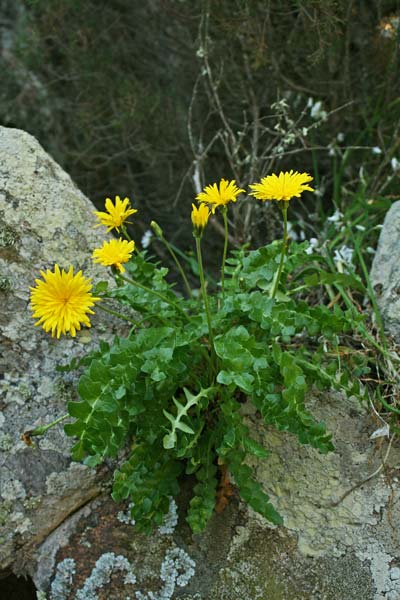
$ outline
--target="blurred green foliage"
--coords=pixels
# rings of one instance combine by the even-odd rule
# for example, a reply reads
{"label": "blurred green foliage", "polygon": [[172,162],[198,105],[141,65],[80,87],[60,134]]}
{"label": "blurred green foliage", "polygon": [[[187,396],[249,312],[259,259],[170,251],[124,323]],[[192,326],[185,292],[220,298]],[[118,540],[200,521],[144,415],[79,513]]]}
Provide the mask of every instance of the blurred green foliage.
{"label": "blurred green foliage", "polygon": [[[2,6],[3,50],[0,60],[4,83],[0,91],[0,124],[29,130],[71,175],[84,192],[101,208],[106,196],[129,195],[141,209],[139,224],[143,232],[151,218],[157,218],[171,240],[186,249],[192,242],[187,218],[194,195],[193,178],[197,164],[197,178],[203,186],[221,177],[236,178],[242,186],[271,170],[292,168],[315,173],[324,184],[325,212],[337,195],[337,176],[333,174],[332,146],[341,132],[347,145],[383,147],[387,167],[395,141],[393,124],[399,116],[399,41],[393,16],[400,11],[400,0],[155,0],[147,3],[128,0],[6,0]],[[275,231],[258,231],[261,216],[257,212],[245,213],[239,206],[233,220],[234,242],[275,238]],[[340,184],[353,191],[361,164],[373,158],[370,150],[357,150],[342,164]],[[309,97],[321,101],[329,116],[313,129],[313,119],[305,109]],[[295,129],[294,138],[279,152],[279,145],[289,128]],[[287,120],[298,121],[303,114],[302,127],[311,128],[306,137]],[[288,104],[286,113],[270,106],[282,97]],[[382,166],[381,178],[374,182],[377,193],[385,171]],[[266,228],[274,229],[272,214]]]}

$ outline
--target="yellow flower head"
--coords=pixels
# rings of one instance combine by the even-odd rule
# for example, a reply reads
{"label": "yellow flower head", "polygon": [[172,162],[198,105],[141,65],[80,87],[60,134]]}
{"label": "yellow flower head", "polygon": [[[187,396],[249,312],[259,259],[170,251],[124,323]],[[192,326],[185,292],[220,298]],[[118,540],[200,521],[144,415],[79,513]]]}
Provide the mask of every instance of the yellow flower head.
{"label": "yellow flower head", "polygon": [[31,287],[31,304],[34,318],[40,319],[35,325],[41,325],[47,333],[51,330],[52,337],[56,334],[57,338],[68,333],[74,338],[77,331],[81,329],[81,325],[91,326],[88,314],[95,314],[91,309],[99,298],[93,297],[90,292],[92,288],[91,280],[84,277],[81,270],[74,275],[72,266],[68,272],[61,270],[56,263],[53,271],[40,272],[43,280],[36,279],[36,287]]}
{"label": "yellow flower head", "polygon": [[262,178],[260,183],[249,185],[254,191],[249,194],[261,200],[275,200],[288,202],[292,197],[300,197],[301,193],[306,190],[311,191],[315,191],[307,183],[313,179],[308,173],[291,172],[280,172],[279,177],[275,174]]}
{"label": "yellow flower head", "polygon": [[199,208],[195,204],[192,204],[192,209],[191,218],[194,229],[195,236],[200,236],[207,225],[210,214],[209,208],[204,204],[200,204]]}
{"label": "yellow flower head", "polygon": [[107,212],[102,212],[94,211],[94,213],[101,222],[94,226],[98,227],[102,225],[106,226],[108,232],[115,228],[119,233],[119,229],[125,222],[130,223],[130,222],[125,220],[130,216],[138,211],[131,208],[130,201],[127,197],[122,201],[119,196],[115,196],[115,206],[109,197],[105,201],[105,207]]}
{"label": "yellow flower head", "polygon": [[135,244],[134,241],[130,241],[119,239],[113,239],[107,242],[104,242],[102,247],[94,250],[92,255],[93,261],[99,263],[105,266],[110,266],[115,267],[122,273],[126,270],[121,264],[129,261],[135,248]]}
{"label": "yellow flower head", "polygon": [[222,178],[219,185],[219,189],[216,183],[205,187],[203,192],[199,193],[196,197],[199,202],[210,204],[213,215],[218,206],[226,206],[230,201],[235,202],[237,196],[241,193],[246,191],[237,187],[235,180],[229,182]]}

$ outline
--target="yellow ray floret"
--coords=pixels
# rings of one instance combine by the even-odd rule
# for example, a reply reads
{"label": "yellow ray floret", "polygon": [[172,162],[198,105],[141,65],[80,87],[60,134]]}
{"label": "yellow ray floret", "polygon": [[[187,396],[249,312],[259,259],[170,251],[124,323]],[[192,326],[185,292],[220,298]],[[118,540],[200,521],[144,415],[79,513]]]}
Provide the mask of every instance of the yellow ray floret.
{"label": "yellow ray floret", "polygon": [[192,209],[191,218],[195,234],[197,235],[201,235],[208,222],[210,214],[209,208],[204,204],[200,204],[199,208],[195,204],[192,204]]}
{"label": "yellow ray floret", "polygon": [[229,182],[225,179],[221,179],[219,186],[215,183],[205,187],[203,192],[199,193],[195,198],[200,202],[210,204],[212,212],[213,214],[218,206],[224,206],[231,202],[235,202],[239,194],[246,191],[238,188],[235,179]]}
{"label": "yellow ray floret", "polygon": [[267,200],[290,201],[291,198],[300,196],[303,191],[313,191],[315,190],[306,184],[314,179],[307,173],[299,173],[292,170],[288,172],[280,172],[279,175],[273,174],[266,177],[262,178],[260,183],[252,184],[250,186],[254,191],[249,193],[258,199],[263,200]]}
{"label": "yellow ray floret", "polygon": [[92,256],[94,261],[103,265],[104,266],[111,266],[117,268],[122,273],[126,270],[121,264],[129,261],[135,248],[135,244],[134,241],[130,241],[119,239],[113,239],[107,242],[104,242],[102,247],[94,250]]}
{"label": "yellow ray floret", "polygon": [[92,288],[91,280],[84,277],[81,270],[74,275],[72,266],[67,273],[56,264],[53,271],[40,271],[43,280],[36,279],[36,287],[30,287],[31,295],[30,300],[34,318],[39,320],[35,325],[41,325],[47,333],[51,331],[52,336],[59,338],[61,334],[65,335],[69,332],[72,337],[76,336],[76,331],[80,330],[82,325],[87,327],[91,326],[88,314],[95,314],[91,309],[99,298],[93,297],[90,292]]}
{"label": "yellow ray floret", "polygon": [[127,197],[122,201],[119,196],[115,196],[115,205],[110,198],[107,198],[105,202],[105,208],[107,212],[102,212],[94,211],[94,213],[101,222],[94,226],[97,227],[103,225],[107,227],[108,232],[115,228],[119,233],[119,229],[125,222],[130,223],[127,218],[138,211],[135,209],[131,208],[130,201]]}

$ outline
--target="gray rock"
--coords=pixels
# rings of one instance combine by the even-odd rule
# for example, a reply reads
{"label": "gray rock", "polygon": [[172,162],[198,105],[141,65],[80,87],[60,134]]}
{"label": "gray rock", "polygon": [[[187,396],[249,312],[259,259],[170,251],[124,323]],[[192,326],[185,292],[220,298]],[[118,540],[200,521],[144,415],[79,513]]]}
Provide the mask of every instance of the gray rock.
{"label": "gray rock", "polygon": [[400,344],[400,262],[398,257],[399,253],[400,225],[400,201],[394,203],[386,214],[379,240],[377,251],[374,257],[370,275],[372,285],[376,295],[378,305],[382,315],[386,331]]}
{"label": "gray rock", "polygon": [[44,151],[33,137],[19,130],[0,128],[0,401],[1,408],[0,427],[0,575],[12,570],[17,573],[24,571],[36,546],[73,512],[100,493],[101,479],[94,471],[79,464],[70,464],[69,451],[71,442],[63,433],[61,424],[33,447],[28,447],[20,438],[24,431],[50,422],[66,412],[66,402],[74,397],[73,377],[60,376],[55,370],[56,365],[68,363],[74,355],[82,355],[104,330],[104,319],[95,315],[92,319],[93,329],[85,329],[75,338],[54,339],[34,324],[29,307],[29,288],[39,276],[40,269],[52,269],[55,262],[66,269],[71,264],[88,275],[104,279],[105,269],[95,267],[90,257],[94,247],[99,246],[104,238],[103,232],[93,228],[95,221],[92,204],[76,187],[67,174]]}

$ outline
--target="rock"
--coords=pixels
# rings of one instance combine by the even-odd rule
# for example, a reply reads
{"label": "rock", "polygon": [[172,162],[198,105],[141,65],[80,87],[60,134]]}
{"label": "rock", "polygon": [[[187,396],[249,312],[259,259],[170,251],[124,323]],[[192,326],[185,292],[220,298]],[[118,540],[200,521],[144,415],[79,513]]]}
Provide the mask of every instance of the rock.
{"label": "rock", "polygon": [[388,334],[394,338],[397,343],[400,343],[400,264],[398,259],[399,249],[400,221],[400,201],[393,203],[385,217],[376,253],[373,262],[370,275],[372,285],[376,295],[377,301],[384,323],[385,328]]}
{"label": "rock", "polygon": [[[128,506],[122,512],[105,493],[87,505],[75,517],[74,527],[60,526],[38,550],[38,569],[34,577],[37,587],[46,591],[50,600],[80,600],[84,598],[124,600],[128,597],[140,600],[167,600],[177,598],[188,600],[367,600],[382,600],[389,597],[400,598],[400,581],[398,577],[399,535],[396,525],[400,516],[398,480],[390,475],[400,459],[400,449],[393,449],[389,457],[387,478],[381,475],[356,488],[343,499],[344,494],[364,479],[378,467],[388,447],[368,439],[374,427],[366,408],[335,393],[313,398],[311,408],[319,419],[323,416],[334,437],[337,452],[322,456],[314,449],[300,445],[293,435],[266,429],[253,411],[249,411],[248,422],[259,442],[270,450],[270,458],[253,462],[256,474],[285,520],[285,527],[274,528],[235,498],[222,514],[215,515],[203,535],[193,535],[182,517],[187,505],[190,483],[184,484],[178,503],[179,523],[172,501],[168,521],[173,526],[160,528],[149,537],[139,534],[129,525]],[[53,581],[48,589],[49,570]]]}
{"label": "rock", "polygon": [[104,277],[105,270],[94,266],[90,257],[93,249],[104,241],[104,232],[93,228],[95,221],[92,204],[76,187],[67,174],[44,151],[33,137],[19,130],[0,128],[0,335],[1,345],[0,368],[0,403],[2,411],[0,421],[0,574],[24,572],[34,549],[69,515],[100,493],[102,478],[95,471],[78,464],[70,464],[69,451],[71,442],[63,433],[61,424],[33,447],[27,447],[20,437],[24,431],[50,422],[66,412],[66,402],[74,396],[73,376],[63,377],[55,371],[56,365],[68,363],[74,355],[82,355],[104,331],[103,318],[93,317],[93,329],[85,329],[75,338],[54,339],[34,324],[28,305],[29,291],[41,269],[52,269],[55,262],[66,269],[71,264],[89,276]]}

